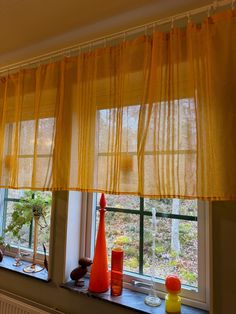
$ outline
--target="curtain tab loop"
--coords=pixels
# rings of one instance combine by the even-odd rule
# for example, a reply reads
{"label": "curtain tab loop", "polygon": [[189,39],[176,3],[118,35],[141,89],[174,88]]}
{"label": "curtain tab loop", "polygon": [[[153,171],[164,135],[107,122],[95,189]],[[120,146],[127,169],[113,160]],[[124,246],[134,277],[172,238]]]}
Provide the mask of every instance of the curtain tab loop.
{"label": "curtain tab loop", "polygon": [[106,38],[106,36],[103,41],[103,45],[105,49],[107,45]]}
{"label": "curtain tab loop", "polygon": [[71,56],[71,50],[67,51],[66,50],[64,54],[65,58],[70,58]]}
{"label": "curtain tab loop", "polygon": [[149,36],[148,35],[148,25],[146,25],[145,28],[145,37]]}
{"label": "curtain tab loop", "polygon": [[152,32],[154,35],[155,31],[155,26],[156,26],[154,22],[152,25]]}
{"label": "curtain tab loop", "polygon": [[174,27],[174,17],[172,17],[171,20],[171,31]]}
{"label": "curtain tab loop", "polygon": [[187,14],[187,23],[190,24],[191,22],[191,13],[189,11]]}
{"label": "curtain tab loop", "polygon": [[231,7],[233,11],[235,8],[235,3],[236,1],[234,0],[232,0]]}
{"label": "curtain tab loop", "polygon": [[127,41],[126,40],[126,32],[124,32],[123,35],[123,42]]}
{"label": "curtain tab loop", "polygon": [[212,8],[211,4],[208,8],[207,15],[209,19],[211,16],[211,12]]}
{"label": "curtain tab loop", "polygon": [[52,64],[53,60],[53,56],[51,55],[49,59],[49,64]]}
{"label": "curtain tab loop", "polygon": [[212,6],[214,10],[215,11],[218,7],[218,3],[219,5],[218,0],[217,0],[215,1],[214,1]]}
{"label": "curtain tab loop", "polygon": [[38,67],[41,67],[42,63],[42,60],[40,59],[39,58]]}

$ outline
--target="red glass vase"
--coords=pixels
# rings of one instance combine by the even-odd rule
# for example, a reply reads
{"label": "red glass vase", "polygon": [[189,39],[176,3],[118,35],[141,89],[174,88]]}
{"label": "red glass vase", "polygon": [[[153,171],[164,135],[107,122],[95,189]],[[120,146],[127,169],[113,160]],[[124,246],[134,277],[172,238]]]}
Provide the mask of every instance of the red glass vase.
{"label": "red glass vase", "polygon": [[105,211],[106,201],[103,192],[100,199],[100,217],[98,230],[95,249],[93,262],[91,270],[90,280],[88,290],[95,293],[99,293],[106,292],[109,288],[109,280],[108,263],[106,245],[105,221]]}
{"label": "red glass vase", "polygon": [[111,265],[111,295],[114,296],[118,296],[122,294],[123,284],[123,257],[124,253],[122,248],[114,248],[113,250],[112,248]]}

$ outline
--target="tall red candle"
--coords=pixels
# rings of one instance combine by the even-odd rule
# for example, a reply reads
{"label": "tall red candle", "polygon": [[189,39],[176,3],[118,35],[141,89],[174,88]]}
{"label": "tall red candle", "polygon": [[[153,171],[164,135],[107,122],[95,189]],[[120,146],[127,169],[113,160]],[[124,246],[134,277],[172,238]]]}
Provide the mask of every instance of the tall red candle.
{"label": "tall red candle", "polygon": [[124,253],[122,248],[115,248],[112,250],[111,263],[111,295],[114,296],[118,296],[122,294],[123,282],[123,257]]}

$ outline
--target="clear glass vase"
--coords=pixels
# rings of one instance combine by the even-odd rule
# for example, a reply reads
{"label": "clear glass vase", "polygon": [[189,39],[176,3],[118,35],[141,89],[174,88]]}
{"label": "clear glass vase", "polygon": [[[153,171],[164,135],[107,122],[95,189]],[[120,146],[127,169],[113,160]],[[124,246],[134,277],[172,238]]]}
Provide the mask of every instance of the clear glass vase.
{"label": "clear glass vase", "polygon": [[22,258],[20,246],[18,246],[16,255],[15,256],[15,261],[13,265],[13,266],[18,267],[22,265],[21,258]]}
{"label": "clear glass vase", "polygon": [[156,209],[154,208],[152,208],[152,255],[151,274],[151,283],[150,290],[148,295],[145,299],[145,304],[146,304],[153,307],[159,306],[161,304],[161,300],[157,295],[157,293],[155,287],[155,275],[156,259],[155,252],[156,244],[155,237],[156,239],[157,224],[156,213]]}

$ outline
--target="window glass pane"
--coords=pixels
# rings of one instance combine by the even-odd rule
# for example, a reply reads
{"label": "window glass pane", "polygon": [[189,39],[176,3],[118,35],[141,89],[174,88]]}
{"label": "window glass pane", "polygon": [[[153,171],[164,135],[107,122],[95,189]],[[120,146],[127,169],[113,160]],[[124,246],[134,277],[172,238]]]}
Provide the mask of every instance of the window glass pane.
{"label": "window glass pane", "polygon": [[[47,212],[46,213],[45,220],[43,219],[41,219],[39,223],[38,242],[37,247],[37,251],[42,252],[43,252],[43,244],[44,244],[46,248],[47,254],[49,254],[50,235],[50,231],[51,213],[51,208],[48,208]],[[34,232],[34,228],[32,234],[32,238],[33,240]]]}
{"label": "window glass pane", "polygon": [[[140,110],[140,105],[132,106],[122,107],[122,133],[121,152],[130,152],[137,153],[137,138],[139,114]],[[98,121],[97,121],[99,129],[98,140],[98,154],[105,154],[112,153],[113,141],[113,136],[111,136],[111,130],[117,127],[117,115],[121,112],[120,108],[115,108],[111,109],[98,110]]]}
{"label": "window glass pane", "polygon": [[8,189],[8,192],[7,197],[10,198],[18,199],[24,195],[24,190],[20,190]]}
{"label": "window glass pane", "polygon": [[[107,207],[111,207],[115,208],[136,210],[140,210],[140,198],[135,196],[123,195],[114,195],[106,194]],[[97,204],[99,207],[99,203],[101,195],[99,192],[97,195]]]}
{"label": "window glass pane", "polygon": [[38,154],[46,154],[51,155],[52,153],[51,151],[52,147],[51,147],[54,136],[55,119],[53,118],[45,118],[43,119],[39,119],[38,132],[37,146],[37,150]]}
{"label": "window glass pane", "polygon": [[[106,211],[106,232],[107,248],[109,265],[110,265],[111,253],[112,248],[118,244],[122,246],[124,250],[124,270],[135,272],[138,272],[139,268],[139,215],[134,214],[118,213],[110,212]],[[97,210],[97,225],[99,220],[99,213]]]}
{"label": "window glass pane", "polygon": [[[183,284],[187,284],[192,286],[197,287],[198,271],[198,239],[197,222],[165,218],[157,218],[156,252],[156,260],[155,265],[156,277],[163,279],[170,274],[175,274],[179,276]],[[152,253],[152,222],[151,217],[147,216],[144,219],[144,274],[151,275]]]}
{"label": "window glass pane", "polygon": [[145,198],[144,201],[144,207],[145,211],[151,211],[153,207],[155,208],[157,212],[164,213],[168,213],[184,215],[193,216],[197,216],[197,200],[167,199],[153,199]]}
{"label": "window glass pane", "polygon": [[[29,241],[30,231],[30,227],[27,225],[26,225],[19,231],[20,239],[19,241],[16,237],[15,238],[11,232],[7,232],[5,235],[5,239],[6,243],[10,243],[9,244],[18,246],[19,245],[23,247],[29,247]],[[14,206],[15,202],[11,201],[8,201],[7,204],[6,223],[6,228],[10,224],[12,219],[11,219],[14,208]]]}
{"label": "window glass pane", "polygon": [[[50,204],[47,207],[44,212],[44,217],[42,216],[40,217],[39,222],[38,235],[37,250],[41,252],[43,251],[43,244],[44,244],[48,254],[49,252],[50,231],[51,209],[51,204],[50,206],[52,196],[52,192],[40,192],[36,191],[38,192],[34,192],[33,198],[38,198]],[[13,234],[11,231],[5,232],[5,241],[11,245],[16,246],[20,245],[22,247],[29,248],[33,248],[34,230],[34,226],[29,223],[24,225],[19,232],[20,240],[15,236]],[[13,190],[9,189],[6,193],[5,202],[5,218],[6,216],[5,225],[5,230],[9,225],[12,221],[14,225],[17,226],[17,221],[13,219],[14,206],[21,197],[24,197],[26,190]],[[14,199],[17,201],[11,201],[8,199]]]}

